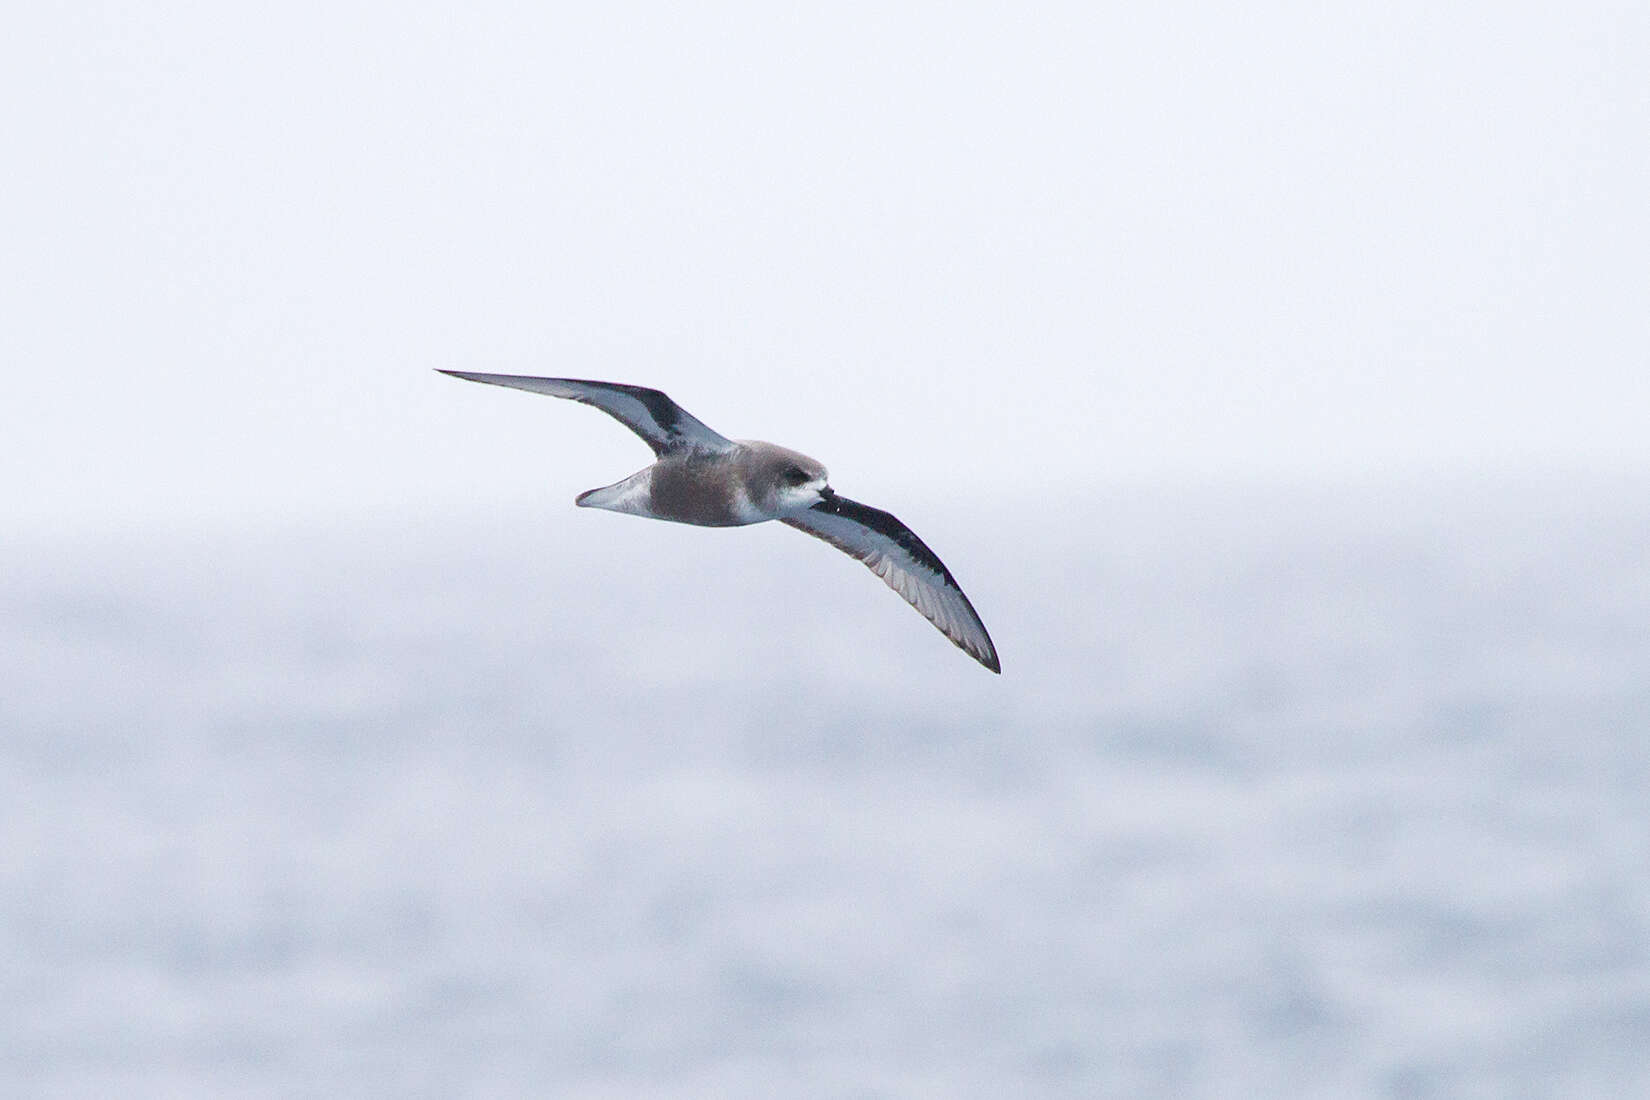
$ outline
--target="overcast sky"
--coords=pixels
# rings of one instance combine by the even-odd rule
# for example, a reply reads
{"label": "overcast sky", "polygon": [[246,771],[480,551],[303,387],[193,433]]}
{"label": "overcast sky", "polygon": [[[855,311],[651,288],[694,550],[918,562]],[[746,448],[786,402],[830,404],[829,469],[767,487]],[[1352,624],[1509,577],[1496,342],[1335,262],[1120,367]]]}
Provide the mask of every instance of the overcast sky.
{"label": "overcast sky", "polygon": [[20,529],[311,516],[570,496],[644,465],[646,448],[592,410],[441,378],[432,367],[618,379],[661,387],[721,432],[784,442],[826,461],[842,490],[893,505],[882,490],[947,494],[1030,483],[1371,476],[1503,468],[1650,471],[1650,7],[1621,4],[776,5],[40,4],[14,10],[0,54],[6,169],[0,213],[0,452],[6,520]]}

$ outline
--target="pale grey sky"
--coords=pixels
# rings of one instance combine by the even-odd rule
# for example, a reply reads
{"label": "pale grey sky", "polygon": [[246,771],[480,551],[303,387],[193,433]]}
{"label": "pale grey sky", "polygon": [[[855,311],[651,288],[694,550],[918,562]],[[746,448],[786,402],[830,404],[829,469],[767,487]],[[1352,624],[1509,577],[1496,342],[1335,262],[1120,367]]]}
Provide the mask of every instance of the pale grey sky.
{"label": "pale grey sky", "polygon": [[29,5],[11,14],[0,56],[7,178],[0,210],[0,450],[6,520],[22,529],[292,517],[571,495],[643,465],[643,447],[593,411],[440,378],[432,367],[608,378],[662,387],[723,433],[774,439],[825,460],[843,490],[894,505],[885,492],[999,491],[1018,482],[1353,476],[1508,468],[1650,471],[1650,7],[1633,2],[1568,4],[824,5],[515,5],[511,4]]}

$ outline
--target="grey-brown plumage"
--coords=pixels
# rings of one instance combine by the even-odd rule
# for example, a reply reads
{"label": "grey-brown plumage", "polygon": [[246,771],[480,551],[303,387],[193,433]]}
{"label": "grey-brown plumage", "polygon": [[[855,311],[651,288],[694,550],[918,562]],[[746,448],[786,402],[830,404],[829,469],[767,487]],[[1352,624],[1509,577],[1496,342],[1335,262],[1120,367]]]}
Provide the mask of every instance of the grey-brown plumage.
{"label": "grey-brown plumage", "polygon": [[454,377],[561,397],[598,407],[626,425],[653,448],[657,461],[624,480],[579,494],[576,504],[699,526],[739,526],[776,519],[833,545],[866,565],[960,648],[993,672],[1000,672],[1000,661],[985,626],[948,569],[925,543],[893,515],[840,496],[829,486],[827,468],[812,458],[768,442],[730,440],[711,430],[660,391],[630,385],[584,380],[441,371]]}

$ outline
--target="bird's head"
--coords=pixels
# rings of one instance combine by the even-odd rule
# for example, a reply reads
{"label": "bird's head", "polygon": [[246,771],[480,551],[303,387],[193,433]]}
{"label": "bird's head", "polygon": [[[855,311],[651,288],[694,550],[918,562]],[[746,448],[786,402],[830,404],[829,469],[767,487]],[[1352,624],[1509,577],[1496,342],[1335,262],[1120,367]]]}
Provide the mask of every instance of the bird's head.
{"label": "bird's head", "polygon": [[809,457],[787,449],[769,445],[763,457],[761,481],[769,488],[771,505],[780,513],[807,509],[835,494],[828,484],[828,472],[823,464]]}

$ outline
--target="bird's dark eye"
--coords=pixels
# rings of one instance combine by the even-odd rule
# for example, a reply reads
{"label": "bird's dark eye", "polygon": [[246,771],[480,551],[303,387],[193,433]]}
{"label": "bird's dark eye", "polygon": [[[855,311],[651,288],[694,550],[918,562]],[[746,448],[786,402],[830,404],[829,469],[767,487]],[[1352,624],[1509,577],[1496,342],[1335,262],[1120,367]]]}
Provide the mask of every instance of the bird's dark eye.
{"label": "bird's dark eye", "polygon": [[785,480],[792,485],[803,485],[808,479],[808,474],[801,468],[796,466],[792,466],[785,471]]}

